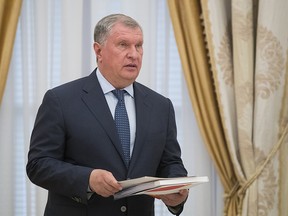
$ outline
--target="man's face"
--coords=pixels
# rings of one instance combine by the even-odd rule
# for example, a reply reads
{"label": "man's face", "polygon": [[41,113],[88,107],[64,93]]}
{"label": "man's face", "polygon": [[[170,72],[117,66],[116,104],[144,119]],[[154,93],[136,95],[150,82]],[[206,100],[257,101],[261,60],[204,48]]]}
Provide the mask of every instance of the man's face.
{"label": "man's face", "polygon": [[143,49],[143,35],[141,29],[137,28],[133,29],[134,28],[125,27],[122,23],[117,23],[113,28],[110,33],[105,43],[101,45],[97,43],[94,44],[94,49],[98,59],[98,66],[104,77],[116,88],[123,88],[129,85],[134,82],[138,75],[140,71],[142,63]]}

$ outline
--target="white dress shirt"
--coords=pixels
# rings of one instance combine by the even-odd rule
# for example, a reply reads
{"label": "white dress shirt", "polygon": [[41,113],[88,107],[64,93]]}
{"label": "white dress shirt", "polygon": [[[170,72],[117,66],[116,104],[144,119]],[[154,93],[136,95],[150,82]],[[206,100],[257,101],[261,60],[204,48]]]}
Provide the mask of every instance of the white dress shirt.
{"label": "white dress shirt", "polygon": [[[125,89],[128,94],[124,94],[124,96],[125,104],[128,116],[130,129],[130,157],[131,157],[133,150],[135,140],[136,132],[136,115],[134,97],[134,93],[133,84],[131,84],[123,89],[124,91]],[[113,118],[115,118],[115,110],[118,100],[114,94],[112,92],[115,88],[109,83],[101,73],[101,72],[97,67],[96,74],[97,77],[104,94],[109,107]]]}

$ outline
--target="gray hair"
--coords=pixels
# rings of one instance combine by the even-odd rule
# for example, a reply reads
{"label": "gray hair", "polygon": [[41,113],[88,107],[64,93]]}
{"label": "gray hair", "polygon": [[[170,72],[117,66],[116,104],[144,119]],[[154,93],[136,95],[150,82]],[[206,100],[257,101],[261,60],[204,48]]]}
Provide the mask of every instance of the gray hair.
{"label": "gray hair", "polygon": [[94,32],[94,42],[96,42],[100,44],[104,44],[106,40],[109,35],[110,31],[111,31],[115,24],[120,23],[127,27],[128,27],[133,29],[138,28],[143,32],[141,26],[132,18],[123,14],[112,14],[103,18],[99,21],[95,27]]}

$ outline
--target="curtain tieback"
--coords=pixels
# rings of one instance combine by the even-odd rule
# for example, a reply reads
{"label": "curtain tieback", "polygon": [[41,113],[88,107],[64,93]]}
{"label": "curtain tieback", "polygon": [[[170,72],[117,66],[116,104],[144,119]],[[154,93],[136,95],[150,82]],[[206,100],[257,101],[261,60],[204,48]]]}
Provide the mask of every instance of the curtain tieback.
{"label": "curtain tieback", "polygon": [[229,193],[225,193],[224,199],[225,197],[225,202],[224,215],[228,215],[227,214],[229,203],[232,197],[233,197],[237,194],[240,200],[239,199],[238,207],[238,211],[237,215],[241,215],[244,195],[246,191],[257,178],[259,177],[263,170],[270,161],[274,156],[279,149],[281,145],[286,137],[288,133],[288,124],[286,124],[286,126],[283,131],[278,141],[273,147],[267,157],[265,161],[257,167],[255,172],[253,176],[249,178],[246,182],[242,183],[236,182],[236,183],[230,191]]}
{"label": "curtain tieback", "polygon": [[224,216],[227,216],[228,214],[228,207],[230,206],[231,198],[234,197],[235,197],[235,194],[236,196],[238,189],[239,191],[240,185],[238,181],[237,181],[229,192],[230,193],[226,193],[225,191],[224,198]]}
{"label": "curtain tieback", "polygon": [[270,161],[274,156],[279,149],[284,140],[285,139],[288,132],[288,124],[286,124],[286,126],[283,131],[283,132],[280,137],[278,141],[273,147],[267,157],[265,161],[257,167],[255,172],[253,176],[243,184],[238,192],[238,194],[244,194],[247,189],[248,188],[249,188],[252,183],[257,179],[262,172],[263,170]]}

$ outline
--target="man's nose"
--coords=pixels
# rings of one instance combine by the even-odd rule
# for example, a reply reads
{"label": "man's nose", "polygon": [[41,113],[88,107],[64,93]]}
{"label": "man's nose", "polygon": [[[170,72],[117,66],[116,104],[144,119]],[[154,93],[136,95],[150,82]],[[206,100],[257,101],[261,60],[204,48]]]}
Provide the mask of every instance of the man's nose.
{"label": "man's nose", "polygon": [[129,58],[133,58],[133,59],[137,57],[139,54],[139,52],[135,46],[131,46],[128,51],[127,56]]}

